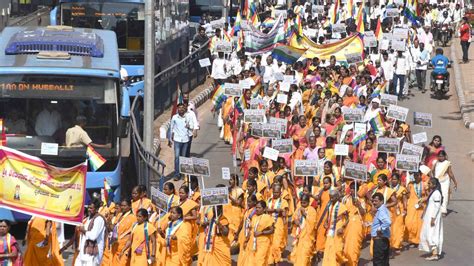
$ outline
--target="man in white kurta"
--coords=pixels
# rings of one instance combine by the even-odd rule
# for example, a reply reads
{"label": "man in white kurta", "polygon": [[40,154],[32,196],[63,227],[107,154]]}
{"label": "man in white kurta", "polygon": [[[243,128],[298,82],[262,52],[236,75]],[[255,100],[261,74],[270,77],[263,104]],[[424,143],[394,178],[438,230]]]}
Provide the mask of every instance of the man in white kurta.
{"label": "man in white kurta", "polygon": [[[84,220],[83,225],[79,226],[80,236],[79,249],[79,253],[75,261],[75,265],[84,266],[97,266],[101,264],[103,253],[104,245],[105,219],[97,213],[100,206],[100,204],[98,201],[94,201],[88,206],[89,216]],[[97,242],[98,254],[94,256],[89,254],[86,254],[85,247],[86,240],[91,240]],[[91,228],[89,228],[92,221],[94,222]]]}

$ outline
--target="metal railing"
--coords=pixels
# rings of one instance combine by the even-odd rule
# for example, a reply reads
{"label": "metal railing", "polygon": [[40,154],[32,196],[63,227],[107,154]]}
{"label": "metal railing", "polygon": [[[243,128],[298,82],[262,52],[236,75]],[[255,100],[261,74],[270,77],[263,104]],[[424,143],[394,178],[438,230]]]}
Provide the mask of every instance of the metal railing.
{"label": "metal railing", "polygon": [[[188,92],[204,82],[209,71],[200,67],[198,60],[209,56],[208,46],[208,42],[172,66],[162,71],[155,76],[155,116],[162,113],[171,106],[176,96],[177,88],[177,82],[179,83],[183,92]],[[142,128],[143,92],[140,92],[134,99],[131,106],[131,124],[131,157],[133,158],[138,182],[140,184],[146,185],[149,191],[150,183],[159,183],[159,188],[162,189],[164,182],[163,176],[166,165],[162,160],[158,158],[156,151],[159,148],[155,141],[154,150],[144,146],[143,140]]]}
{"label": "metal railing", "polygon": [[163,70],[155,76],[155,116],[159,115],[172,105],[173,101],[176,99],[177,87],[180,86],[182,92],[189,92],[204,82],[208,74],[209,74],[208,69],[200,67],[198,60],[211,56],[208,49],[209,41],[175,64]]}
{"label": "metal railing", "polygon": [[149,180],[153,179],[158,180],[162,180],[162,176],[164,175],[164,170],[167,165],[154,154],[147,149],[144,145],[141,135],[142,130],[139,130],[142,128],[135,115],[141,116],[141,101],[143,97],[141,93],[134,98],[131,107],[131,114],[130,118],[131,130],[131,158],[133,158],[138,181],[139,184],[149,184]]}

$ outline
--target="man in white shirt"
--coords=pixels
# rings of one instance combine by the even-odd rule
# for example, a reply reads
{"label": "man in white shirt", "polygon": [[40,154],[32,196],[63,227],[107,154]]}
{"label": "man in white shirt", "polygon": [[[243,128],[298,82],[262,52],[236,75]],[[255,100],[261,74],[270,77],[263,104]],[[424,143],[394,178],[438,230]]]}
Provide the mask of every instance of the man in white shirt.
{"label": "man in white shirt", "polygon": [[[396,91],[396,95],[398,95],[399,100],[402,100],[403,96],[403,89],[405,85],[406,77],[407,74],[409,69],[409,61],[405,54],[401,51],[397,51],[397,55],[395,59],[394,66],[395,69],[394,74],[393,84],[394,88]],[[399,87],[396,86],[399,85]]]}
{"label": "man in white shirt", "polygon": [[195,112],[191,110],[189,110],[189,106],[186,102],[184,103],[187,111],[185,114],[185,115],[188,120],[192,121],[192,127],[188,129],[188,133],[189,139],[188,144],[186,148],[186,157],[190,157],[191,146],[193,138],[196,138],[197,136],[197,132],[199,129],[199,125]]}
{"label": "man in white shirt", "polygon": [[219,52],[218,54],[218,58],[214,59],[213,63],[212,64],[212,69],[211,76],[215,81],[218,84],[223,84],[225,80],[228,77],[226,73],[227,71],[227,63],[223,52]]}
{"label": "man in white shirt", "polygon": [[61,116],[53,107],[52,103],[46,103],[43,110],[37,115],[35,125],[35,131],[38,136],[53,136],[56,131],[61,128],[62,121],[61,120]]}
{"label": "man in white shirt", "polygon": [[430,27],[425,25],[423,30],[418,34],[418,38],[420,43],[424,43],[424,46],[428,53],[431,53],[433,48],[433,36],[431,32],[430,31]]}
{"label": "man in white shirt", "polygon": [[428,51],[424,49],[424,44],[420,43],[419,47],[419,51],[418,55],[415,59],[416,63],[416,73],[417,83],[418,89],[423,93],[427,92],[426,91],[425,87],[426,79],[426,74],[428,65],[430,58]]}
{"label": "man in white shirt", "polygon": [[273,61],[273,57],[271,55],[266,58],[266,65],[264,66],[263,77],[263,87],[265,92],[267,90],[270,83],[274,83],[275,81],[274,75],[275,73],[275,69]]}
{"label": "man in white shirt", "polygon": [[383,71],[383,75],[385,80],[386,80],[388,85],[387,87],[387,91],[390,91],[393,78],[394,70],[393,63],[390,59],[387,52],[382,52],[382,56],[381,67]]}
{"label": "man in white shirt", "polygon": [[170,125],[171,133],[171,137],[168,144],[170,148],[174,144],[175,165],[175,169],[174,180],[178,181],[180,177],[179,166],[179,156],[186,156],[187,148],[188,143],[190,139],[189,136],[189,130],[192,130],[194,128],[193,121],[190,117],[185,115],[186,113],[186,108],[184,104],[178,104],[178,112],[172,117]]}
{"label": "man in white shirt", "polygon": [[99,266],[102,260],[104,247],[105,219],[97,212],[100,206],[100,202],[97,200],[93,200],[88,207],[88,216],[83,223],[78,229],[80,233],[79,247],[79,253],[75,261],[75,265],[84,266]]}
{"label": "man in white shirt", "polygon": [[415,39],[412,46],[408,49],[407,53],[406,53],[409,60],[409,66],[410,64],[408,80],[409,86],[410,87],[414,87],[417,85],[416,74],[415,72],[416,68],[416,59],[417,59],[420,52],[419,48],[419,44],[418,40]]}

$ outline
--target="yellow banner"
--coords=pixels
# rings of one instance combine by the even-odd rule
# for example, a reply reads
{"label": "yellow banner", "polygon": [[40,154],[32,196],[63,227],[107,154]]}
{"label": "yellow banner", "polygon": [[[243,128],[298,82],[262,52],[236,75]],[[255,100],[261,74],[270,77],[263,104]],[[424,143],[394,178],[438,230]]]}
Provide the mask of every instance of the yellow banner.
{"label": "yellow banner", "polygon": [[0,206],[16,211],[31,215],[40,216],[49,219],[72,224],[81,224],[84,212],[85,189],[87,168],[87,163],[85,162],[70,168],[58,168],[47,164],[39,158],[5,147],[0,147],[0,171],[2,179],[0,181]]}
{"label": "yellow banner", "polygon": [[346,61],[346,54],[358,54],[362,55],[364,50],[364,46],[363,41],[360,36],[354,35],[333,43],[320,45],[315,43],[310,39],[306,36],[298,37],[294,34],[289,40],[290,46],[300,49],[308,49],[304,55],[303,53],[303,57],[310,59],[317,57],[320,59],[330,60],[330,56],[334,55],[337,61]]}

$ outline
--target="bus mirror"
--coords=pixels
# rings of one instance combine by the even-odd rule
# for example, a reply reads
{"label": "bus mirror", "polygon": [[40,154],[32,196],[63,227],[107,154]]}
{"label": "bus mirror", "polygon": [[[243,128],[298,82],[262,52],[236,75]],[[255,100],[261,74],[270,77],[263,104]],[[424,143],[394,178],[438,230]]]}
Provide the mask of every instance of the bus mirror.
{"label": "bus mirror", "polygon": [[124,138],[128,136],[130,127],[130,119],[131,118],[127,117],[120,116],[119,122],[118,133],[118,134],[120,138]]}

